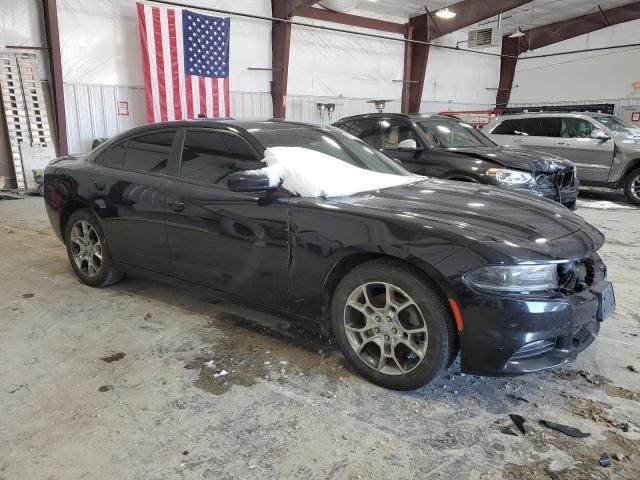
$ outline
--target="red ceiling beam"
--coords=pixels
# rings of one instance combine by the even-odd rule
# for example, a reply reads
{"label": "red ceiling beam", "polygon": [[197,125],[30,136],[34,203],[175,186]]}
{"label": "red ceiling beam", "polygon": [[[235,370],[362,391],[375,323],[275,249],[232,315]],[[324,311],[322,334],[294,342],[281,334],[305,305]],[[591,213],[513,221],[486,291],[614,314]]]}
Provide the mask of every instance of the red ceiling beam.
{"label": "red ceiling beam", "polygon": [[[286,108],[286,98],[288,78],[289,57],[291,32],[291,24],[288,22],[282,22],[274,21],[272,25],[272,73],[271,92],[273,107],[273,116],[276,118],[285,118]],[[313,5],[320,0],[271,0],[273,18],[289,19],[301,9]]]}
{"label": "red ceiling beam", "polygon": [[399,34],[405,34],[407,28],[406,25],[393,22],[384,21],[365,17],[316,8],[306,7],[296,12],[296,16],[346,25]]}
{"label": "red ceiling beam", "polygon": [[640,2],[635,2],[627,5],[606,10],[599,9],[593,13],[527,30],[524,37],[516,38],[503,37],[500,79],[496,101],[496,108],[505,108],[509,101],[514,79],[518,56],[526,51],[540,48],[618,24],[640,19]]}
{"label": "red ceiling beam", "polygon": [[[456,12],[456,16],[449,20],[442,20],[429,12],[410,19],[408,39],[424,42],[430,42],[438,38],[520,6],[531,2],[533,0],[464,0],[450,6],[451,11]],[[402,101],[402,111],[406,113],[419,113],[422,96],[430,47],[426,45],[405,43],[405,74],[407,72],[406,64],[410,65],[409,77],[405,76]]]}
{"label": "red ceiling beam", "polygon": [[55,112],[57,139],[58,155],[63,156],[68,155],[68,149],[66,119],[63,84],[62,68],[57,10],[56,0],[42,0],[43,8],[46,39],[49,50],[49,56],[53,93],[53,100]]}

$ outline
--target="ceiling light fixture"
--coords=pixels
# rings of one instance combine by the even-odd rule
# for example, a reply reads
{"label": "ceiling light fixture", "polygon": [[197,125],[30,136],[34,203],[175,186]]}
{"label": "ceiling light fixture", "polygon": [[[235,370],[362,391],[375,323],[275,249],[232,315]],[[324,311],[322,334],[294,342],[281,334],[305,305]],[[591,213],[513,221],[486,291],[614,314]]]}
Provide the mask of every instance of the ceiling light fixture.
{"label": "ceiling light fixture", "polygon": [[452,19],[456,16],[456,12],[449,9],[448,4],[448,0],[444,8],[439,10],[434,14],[438,17],[442,19],[448,20]]}

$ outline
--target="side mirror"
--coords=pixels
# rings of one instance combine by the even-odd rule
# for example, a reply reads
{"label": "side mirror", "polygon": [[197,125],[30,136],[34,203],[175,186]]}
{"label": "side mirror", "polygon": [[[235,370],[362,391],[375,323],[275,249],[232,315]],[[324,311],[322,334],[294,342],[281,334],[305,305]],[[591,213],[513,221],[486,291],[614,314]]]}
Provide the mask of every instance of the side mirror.
{"label": "side mirror", "polygon": [[273,188],[270,184],[270,178],[265,174],[260,173],[254,174],[249,174],[245,172],[236,172],[229,175],[227,179],[227,186],[229,190],[233,192],[256,193],[265,192]]}
{"label": "side mirror", "polygon": [[597,129],[592,131],[590,137],[593,139],[604,141],[610,140],[611,137],[603,130],[599,129]]}
{"label": "side mirror", "polygon": [[416,141],[413,139],[407,139],[402,141],[398,144],[398,148],[399,150],[408,151],[417,151],[418,149]]}

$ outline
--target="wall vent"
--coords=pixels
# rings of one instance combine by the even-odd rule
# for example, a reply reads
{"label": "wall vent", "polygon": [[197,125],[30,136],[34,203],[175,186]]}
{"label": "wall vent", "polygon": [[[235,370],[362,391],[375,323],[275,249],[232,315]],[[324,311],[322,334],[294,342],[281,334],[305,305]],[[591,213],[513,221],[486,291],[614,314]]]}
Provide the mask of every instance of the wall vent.
{"label": "wall vent", "polygon": [[468,32],[468,48],[484,48],[488,47],[497,46],[497,40],[496,30],[492,28],[488,28],[484,29],[472,30]]}

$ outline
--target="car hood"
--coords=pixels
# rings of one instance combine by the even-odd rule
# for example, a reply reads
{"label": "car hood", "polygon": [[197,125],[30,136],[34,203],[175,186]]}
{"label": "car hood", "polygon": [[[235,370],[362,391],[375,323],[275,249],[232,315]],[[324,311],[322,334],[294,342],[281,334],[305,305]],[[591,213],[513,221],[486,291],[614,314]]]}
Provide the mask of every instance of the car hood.
{"label": "car hood", "polygon": [[473,157],[495,163],[508,168],[512,168],[529,171],[533,173],[554,173],[560,170],[573,167],[573,163],[566,159],[552,154],[530,150],[519,149],[500,146],[494,147],[475,147],[452,149],[447,149],[448,152],[461,155]]}
{"label": "car hood", "polygon": [[435,228],[447,227],[477,241],[523,241],[538,243],[554,240],[571,234],[583,228],[586,223],[583,219],[555,202],[486,185],[451,181],[431,178],[424,181],[380,190],[342,199],[333,199],[339,202],[413,220]]}

